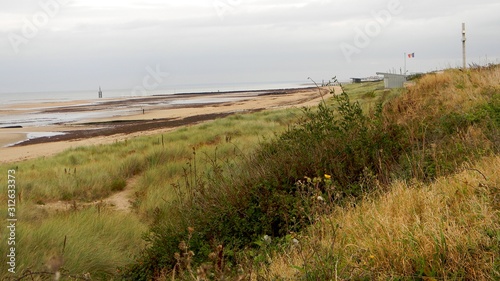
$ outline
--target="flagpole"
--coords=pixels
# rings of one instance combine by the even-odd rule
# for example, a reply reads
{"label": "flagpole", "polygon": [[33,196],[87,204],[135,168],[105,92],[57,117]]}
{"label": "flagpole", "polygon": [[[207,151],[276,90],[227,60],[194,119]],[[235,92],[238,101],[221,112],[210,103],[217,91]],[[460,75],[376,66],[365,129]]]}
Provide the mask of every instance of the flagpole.
{"label": "flagpole", "polygon": [[403,73],[406,77],[406,59],[407,55],[408,54],[404,53],[404,73]]}

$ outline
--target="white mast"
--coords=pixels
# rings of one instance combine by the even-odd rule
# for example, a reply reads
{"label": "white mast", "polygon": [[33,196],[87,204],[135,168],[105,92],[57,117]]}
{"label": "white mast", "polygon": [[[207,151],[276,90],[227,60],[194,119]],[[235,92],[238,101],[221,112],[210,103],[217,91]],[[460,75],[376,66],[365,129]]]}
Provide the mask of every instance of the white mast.
{"label": "white mast", "polygon": [[463,57],[463,70],[466,70],[466,38],[465,23],[462,23],[462,39]]}

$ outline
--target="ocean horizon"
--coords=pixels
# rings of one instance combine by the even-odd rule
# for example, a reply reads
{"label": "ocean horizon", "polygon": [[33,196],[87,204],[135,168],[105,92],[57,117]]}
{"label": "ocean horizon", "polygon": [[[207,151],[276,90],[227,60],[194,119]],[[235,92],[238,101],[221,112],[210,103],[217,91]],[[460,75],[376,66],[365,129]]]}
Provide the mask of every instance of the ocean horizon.
{"label": "ocean horizon", "polygon": [[[139,91],[132,89],[107,89],[103,84],[101,87],[104,99],[128,98],[189,93],[221,92],[267,90],[280,89],[298,88],[314,86],[310,81],[284,81],[286,82],[264,83],[237,83],[215,84],[201,84],[179,85],[172,85],[168,87],[151,90]],[[29,103],[58,102],[74,101],[81,100],[96,101],[101,100],[98,98],[99,84],[95,90],[63,91],[20,92],[4,93],[0,93],[0,104],[7,105]]]}

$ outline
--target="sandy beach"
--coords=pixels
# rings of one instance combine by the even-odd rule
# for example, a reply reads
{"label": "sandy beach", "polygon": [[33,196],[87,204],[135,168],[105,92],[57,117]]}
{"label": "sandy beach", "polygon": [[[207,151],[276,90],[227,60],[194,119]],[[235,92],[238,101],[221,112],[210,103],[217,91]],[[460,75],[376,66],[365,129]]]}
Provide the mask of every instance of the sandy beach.
{"label": "sandy beach", "polygon": [[[235,113],[252,112],[276,108],[311,106],[317,105],[322,99],[319,88],[303,88],[297,89],[218,93],[208,93],[159,96],[107,100],[99,103],[95,103],[84,101],[16,105],[0,108],[0,114],[10,114],[14,113],[63,114],[67,116],[77,115],[87,112],[115,112],[110,116],[87,118],[65,123],[17,128],[0,128],[0,162],[5,163],[52,155],[74,147],[112,143],[139,136],[161,133],[179,127],[221,118]],[[329,89],[321,88],[321,95],[329,94]],[[30,134],[36,136],[36,132],[43,136],[27,139]],[[50,135],[55,132],[63,134]]]}

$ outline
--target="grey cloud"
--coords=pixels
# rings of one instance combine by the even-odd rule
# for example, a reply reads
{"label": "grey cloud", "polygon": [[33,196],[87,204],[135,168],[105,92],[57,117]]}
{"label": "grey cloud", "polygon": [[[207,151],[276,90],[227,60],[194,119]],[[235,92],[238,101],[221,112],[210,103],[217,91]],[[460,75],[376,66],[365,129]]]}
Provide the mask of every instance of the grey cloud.
{"label": "grey cloud", "polygon": [[[344,43],[354,44],[356,32],[375,20],[372,13],[386,9],[390,0],[327,1],[243,0],[219,17],[211,0],[207,1],[136,1],[125,4],[115,1],[102,1],[97,7],[86,1],[76,1],[66,7],[28,43],[21,46],[20,54],[14,54],[7,38],[9,32],[20,32],[19,17],[29,17],[37,8],[37,1],[8,2],[0,12],[5,22],[0,30],[0,78],[1,92],[34,90],[87,89],[94,87],[97,80],[106,80],[111,87],[122,88],[132,86],[142,78],[145,67],[158,64],[171,75],[165,85],[180,83],[211,83],[261,81],[305,80],[309,75],[317,80],[332,78],[333,74],[343,78],[360,75],[372,75],[377,72],[402,67],[404,52],[416,52],[417,58],[408,66],[413,71],[426,71],[454,64],[460,59],[460,22],[467,21],[470,60],[487,56],[493,60],[500,58],[498,29],[500,21],[497,15],[500,6],[494,0],[464,1],[419,1],[399,0],[404,10],[393,17],[389,25],[385,26],[348,63],[339,47]],[[28,10],[17,3],[29,4]],[[21,83],[28,75],[30,83]]]}

